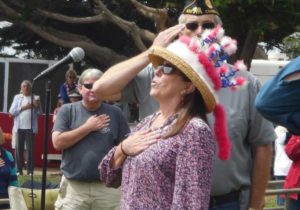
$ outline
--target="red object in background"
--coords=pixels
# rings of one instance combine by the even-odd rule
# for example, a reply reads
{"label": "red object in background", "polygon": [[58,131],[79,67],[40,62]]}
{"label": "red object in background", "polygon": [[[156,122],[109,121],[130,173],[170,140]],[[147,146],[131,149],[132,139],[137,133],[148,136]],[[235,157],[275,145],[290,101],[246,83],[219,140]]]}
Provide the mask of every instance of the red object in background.
{"label": "red object in background", "polygon": [[[44,137],[45,125],[44,127],[45,121],[45,116],[44,114],[39,116],[38,121],[38,132],[36,136],[35,135],[34,155],[34,159],[35,167],[37,167],[41,168],[42,167],[42,163],[43,145]],[[13,122],[13,118],[7,113],[0,112],[0,126],[5,133],[10,133],[12,132]],[[50,115],[49,123],[49,127],[48,132],[49,130],[48,139],[48,154],[61,154],[61,152],[54,149],[52,144],[51,133],[53,125],[52,119],[52,115]],[[14,149],[12,149],[11,144],[11,140],[5,142],[4,147],[5,148],[9,150],[13,155],[14,153]],[[48,167],[58,167],[60,163],[54,163],[48,162]]]}

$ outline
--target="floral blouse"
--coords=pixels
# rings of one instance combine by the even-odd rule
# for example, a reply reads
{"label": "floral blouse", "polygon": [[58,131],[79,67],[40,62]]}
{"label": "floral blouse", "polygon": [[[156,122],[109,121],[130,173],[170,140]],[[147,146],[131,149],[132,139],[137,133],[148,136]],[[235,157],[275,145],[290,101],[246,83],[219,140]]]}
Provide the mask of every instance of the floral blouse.
{"label": "floral blouse", "polygon": [[[110,168],[109,163],[114,154],[116,148],[113,148],[103,159],[99,166],[102,181],[108,186],[115,186],[115,183],[120,182],[122,176],[121,185],[121,209],[126,210],[128,209],[133,210],[176,209],[181,210],[186,209],[190,210],[195,209],[203,210],[208,209],[212,172],[213,162],[216,150],[215,140],[211,130],[205,122],[199,118],[193,118],[190,121],[179,134],[159,141],[155,144],[151,146],[139,155],[127,157],[122,167],[115,169]],[[134,131],[145,130],[149,128],[156,114],[146,118],[138,124]],[[163,135],[167,134],[172,122],[161,130]]]}

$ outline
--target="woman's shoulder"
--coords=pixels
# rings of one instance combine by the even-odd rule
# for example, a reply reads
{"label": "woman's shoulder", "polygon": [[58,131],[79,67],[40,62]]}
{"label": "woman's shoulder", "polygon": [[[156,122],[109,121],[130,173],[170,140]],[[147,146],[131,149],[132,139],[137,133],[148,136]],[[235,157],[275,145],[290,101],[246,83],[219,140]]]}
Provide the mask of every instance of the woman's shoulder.
{"label": "woman's shoulder", "polygon": [[197,130],[200,129],[211,130],[207,123],[202,119],[198,117],[195,117],[190,120],[189,121],[186,125],[184,129],[193,129]]}

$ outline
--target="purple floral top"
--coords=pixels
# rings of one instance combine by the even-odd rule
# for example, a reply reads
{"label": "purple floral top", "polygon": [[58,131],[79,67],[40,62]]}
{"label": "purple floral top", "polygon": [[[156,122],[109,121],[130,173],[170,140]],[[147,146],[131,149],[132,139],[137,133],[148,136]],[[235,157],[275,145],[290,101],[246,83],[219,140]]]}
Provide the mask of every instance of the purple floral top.
{"label": "purple floral top", "polygon": [[[115,152],[115,147],[105,156],[99,166],[101,178],[108,186],[114,186],[117,181],[118,183],[122,173],[121,189],[122,193],[121,200],[121,209],[140,210],[147,209],[151,210],[172,209],[204,210],[208,209],[212,172],[213,162],[216,150],[215,140],[211,131],[207,124],[199,118],[193,118],[184,128],[180,133],[175,136],[159,141],[137,156],[128,157],[125,161],[122,167],[115,169],[110,168],[109,163]],[[155,114],[146,118],[136,126],[135,131],[144,130],[149,128]],[[170,125],[162,129],[163,135],[168,132]]]}

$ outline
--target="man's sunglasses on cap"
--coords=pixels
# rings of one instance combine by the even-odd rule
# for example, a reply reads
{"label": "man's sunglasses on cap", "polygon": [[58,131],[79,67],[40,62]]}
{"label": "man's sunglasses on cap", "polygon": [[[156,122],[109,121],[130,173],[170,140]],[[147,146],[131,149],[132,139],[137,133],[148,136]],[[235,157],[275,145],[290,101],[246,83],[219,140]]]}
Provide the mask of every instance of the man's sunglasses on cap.
{"label": "man's sunglasses on cap", "polygon": [[93,88],[93,83],[86,83],[88,84],[83,84],[83,85],[86,89],[90,89],[89,90]]}
{"label": "man's sunglasses on cap", "polygon": [[[200,24],[196,21],[191,21],[193,22],[186,23],[186,28],[192,31],[193,31],[197,30]],[[203,30],[210,29],[211,29],[215,28],[215,24],[211,22],[206,22],[201,25],[201,26]]]}

